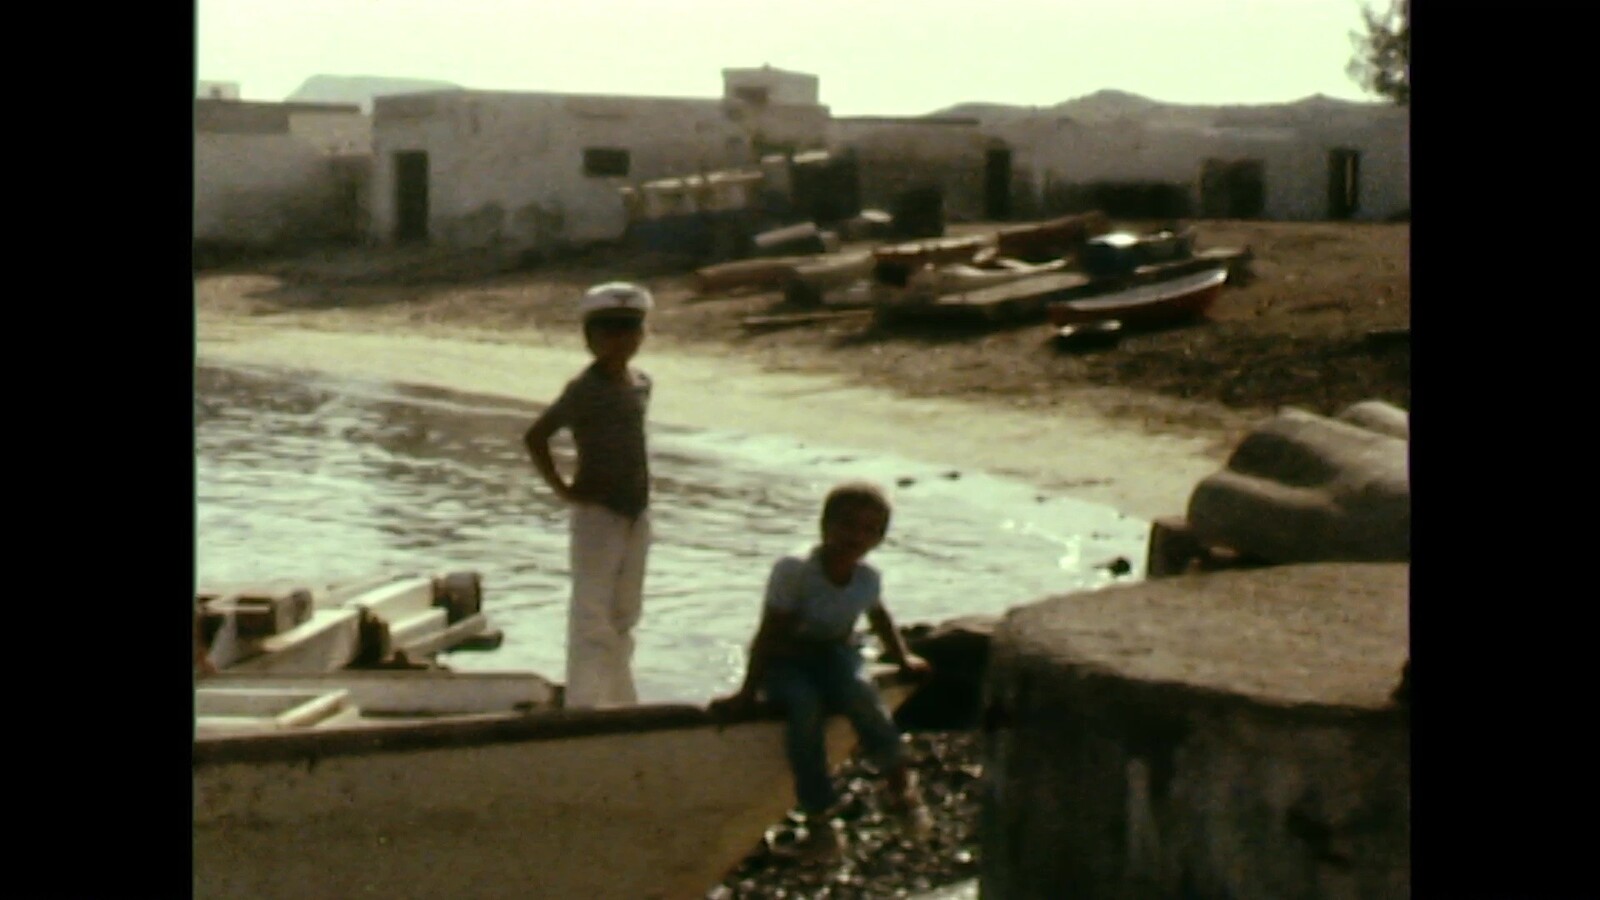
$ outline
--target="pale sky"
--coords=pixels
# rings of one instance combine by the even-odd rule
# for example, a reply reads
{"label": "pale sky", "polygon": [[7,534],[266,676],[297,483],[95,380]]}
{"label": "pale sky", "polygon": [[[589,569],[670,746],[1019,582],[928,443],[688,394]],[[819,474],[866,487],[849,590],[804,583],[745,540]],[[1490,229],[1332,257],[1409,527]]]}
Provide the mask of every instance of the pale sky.
{"label": "pale sky", "polygon": [[1258,103],[1296,100],[1315,93],[1346,99],[1379,99],[1363,93],[1344,73],[1353,48],[1348,34],[1361,26],[1359,0],[336,0],[196,0],[198,78],[239,83],[244,99],[282,100],[312,74],[430,78],[478,89],[714,98],[722,93],[721,69],[769,65],[819,76],[819,100],[837,115],[918,115],[967,101],[1045,106],[1108,87],[1178,103]]}

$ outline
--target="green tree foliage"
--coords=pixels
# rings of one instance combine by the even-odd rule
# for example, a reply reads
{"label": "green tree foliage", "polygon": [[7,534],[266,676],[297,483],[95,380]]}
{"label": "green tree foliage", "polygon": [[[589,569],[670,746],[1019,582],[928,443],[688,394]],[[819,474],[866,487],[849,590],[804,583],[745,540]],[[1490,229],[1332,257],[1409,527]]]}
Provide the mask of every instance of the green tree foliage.
{"label": "green tree foliage", "polygon": [[1366,90],[1389,99],[1402,106],[1409,104],[1410,0],[1389,0],[1388,8],[1381,11],[1365,5],[1362,11],[1365,31],[1350,33],[1356,52],[1347,66],[1347,74]]}

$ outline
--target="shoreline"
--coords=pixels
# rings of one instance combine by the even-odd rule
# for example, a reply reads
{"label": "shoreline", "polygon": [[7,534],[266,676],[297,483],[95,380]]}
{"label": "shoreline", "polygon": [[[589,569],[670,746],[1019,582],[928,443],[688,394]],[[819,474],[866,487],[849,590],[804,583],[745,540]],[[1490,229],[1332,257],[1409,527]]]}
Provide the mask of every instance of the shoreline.
{"label": "shoreline", "polygon": [[[1144,519],[1183,514],[1193,485],[1222,466],[1229,448],[1229,433],[1191,428],[1147,428],[1099,413],[1089,399],[1069,399],[1045,410],[953,397],[915,397],[822,373],[772,370],[738,354],[651,336],[634,363],[656,381],[650,420],[667,426],[726,429],[811,439],[868,452],[884,452],[923,462],[977,469]],[[257,316],[221,314],[203,309],[197,318],[195,363],[299,369],[546,403],[589,359],[576,335],[530,330],[491,332],[418,327],[415,333],[397,333],[398,326],[335,313]]]}

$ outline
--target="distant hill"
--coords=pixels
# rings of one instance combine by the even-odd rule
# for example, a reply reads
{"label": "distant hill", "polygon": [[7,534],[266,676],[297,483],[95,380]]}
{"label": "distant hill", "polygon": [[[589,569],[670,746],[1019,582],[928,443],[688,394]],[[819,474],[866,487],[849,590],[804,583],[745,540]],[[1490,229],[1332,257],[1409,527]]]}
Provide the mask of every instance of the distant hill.
{"label": "distant hill", "polygon": [[1025,106],[979,102],[962,103],[931,114],[935,116],[965,116],[977,118],[986,124],[998,123],[1024,117],[1053,114],[1083,121],[1104,121],[1122,118],[1143,118],[1183,107],[1154,100],[1130,93],[1108,89],[1045,107]]}
{"label": "distant hill", "polygon": [[373,97],[438,90],[461,89],[460,85],[449,82],[436,80],[371,76],[347,76],[321,74],[310,77],[284,99],[291,102],[358,103],[365,111],[371,112]]}
{"label": "distant hill", "polygon": [[978,102],[962,103],[928,114],[932,116],[963,116],[975,118],[985,125],[999,124],[1030,116],[1055,115],[1087,123],[1126,119],[1163,122],[1169,124],[1200,124],[1227,119],[1250,119],[1284,113],[1296,113],[1313,116],[1341,109],[1354,109],[1388,105],[1381,102],[1350,101],[1316,95],[1288,103],[1264,104],[1193,105],[1169,103],[1118,90],[1106,89],[1046,107],[1024,106]]}

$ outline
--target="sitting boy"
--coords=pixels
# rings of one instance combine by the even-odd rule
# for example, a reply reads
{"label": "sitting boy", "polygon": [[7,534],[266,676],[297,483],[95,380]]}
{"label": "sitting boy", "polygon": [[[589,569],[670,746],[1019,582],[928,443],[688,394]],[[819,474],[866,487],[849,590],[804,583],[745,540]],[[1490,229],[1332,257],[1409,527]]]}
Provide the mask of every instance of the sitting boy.
{"label": "sitting boy", "polygon": [[843,713],[851,723],[869,760],[885,773],[891,794],[890,807],[905,815],[914,833],[921,837],[932,829],[931,816],[920,798],[900,732],[866,674],[854,628],[863,611],[883,646],[886,660],[898,663],[903,673],[924,677],[932,670],[926,661],[909,651],[881,600],[879,571],[861,560],[884,539],[892,510],[881,490],[863,482],[837,485],[826,497],[821,514],[821,542],[807,554],[780,557],[769,575],[760,623],[751,647],[746,676],[739,693],[712,702],[712,710],[723,713],[750,707],[760,693],[783,707],[787,713],[786,748],[797,798],[808,823],[801,851],[809,855],[835,856],[843,847],[830,819],[839,799],[828,769],[823,730],[828,713]]}

